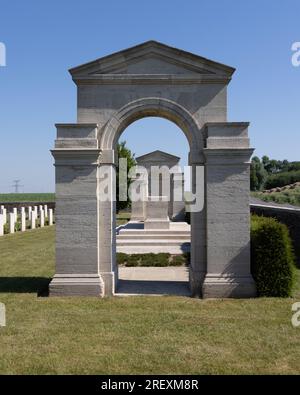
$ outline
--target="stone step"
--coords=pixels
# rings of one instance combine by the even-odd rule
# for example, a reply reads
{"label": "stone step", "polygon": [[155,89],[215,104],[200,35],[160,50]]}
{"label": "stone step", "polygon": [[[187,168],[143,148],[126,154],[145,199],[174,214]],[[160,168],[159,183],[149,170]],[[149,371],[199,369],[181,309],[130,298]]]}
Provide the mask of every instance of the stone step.
{"label": "stone step", "polygon": [[171,240],[167,239],[157,239],[159,240],[150,239],[136,240],[138,239],[133,240],[125,239],[120,239],[122,240],[117,240],[117,245],[120,246],[137,246],[142,245],[153,246],[172,245],[177,246],[182,244],[186,244],[189,242],[186,242],[181,239],[175,239]]}
{"label": "stone step", "polygon": [[166,235],[158,234],[151,234],[151,233],[135,235],[136,234],[128,234],[128,232],[124,232],[117,235],[117,241],[126,239],[127,240],[136,240],[137,238],[142,240],[153,239],[162,239],[162,237],[166,240],[186,240],[190,241],[190,237],[191,238],[189,233],[171,234],[164,234]]}
{"label": "stone step", "polygon": [[150,235],[150,236],[154,235],[158,235],[164,237],[168,235],[172,235],[180,237],[183,235],[190,235],[190,231],[188,230],[133,230],[125,229],[119,231],[118,235],[124,235],[124,234],[134,236]]}
{"label": "stone step", "polygon": [[118,242],[117,247],[117,252],[129,254],[146,253],[165,253],[176,254],[180,255],[184,252],[189,252],[190,250],[190,243],[186,243],[178,245],[174,245],[166,244],[157,246],[149,245],[145,243],[144,243],[140,245],[130,245],[120,246]]}

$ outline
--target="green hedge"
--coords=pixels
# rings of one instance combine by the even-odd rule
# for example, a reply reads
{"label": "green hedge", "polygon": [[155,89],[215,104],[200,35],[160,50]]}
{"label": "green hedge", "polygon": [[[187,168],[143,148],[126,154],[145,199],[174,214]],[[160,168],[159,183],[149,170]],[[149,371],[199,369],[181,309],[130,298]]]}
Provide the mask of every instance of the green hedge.
{"label": "green hedge", "polygon": [[129,267],[139,266],[148,267],[155,267],[176,266],[189,265],[189,254],[176,255],[172,255],[168,253],[157,253],[133,254],[117,253],[117,264],[122,265]]}
{"label": "green hedge", "polygon": [[267,179],[264,186],[264,189],[270,189],[287,185],[300,181],[300,170],[295,171],[283,172],[279,173],[270,175]]}
{"label": "green hedge", "polygon": [[283,224],[279,223],[276,219],[263,217],[253,215],[251,222],[251,269],[256,285],[259,296],[282,297],[286,297],[291,296],[295,278],[295,258],[293,252],[291,241],[287,227]]}

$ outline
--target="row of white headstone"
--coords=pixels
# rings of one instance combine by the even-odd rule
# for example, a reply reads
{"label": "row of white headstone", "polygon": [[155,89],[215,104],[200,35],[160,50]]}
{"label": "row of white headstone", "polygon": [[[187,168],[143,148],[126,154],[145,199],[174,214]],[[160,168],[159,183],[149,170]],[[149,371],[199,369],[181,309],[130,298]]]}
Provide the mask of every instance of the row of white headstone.
{"label": "row of white headstone", "polygon": [[[38,206],[31,206],[27,207],[27,213],[25,207],[21,207],[20,214],[21,232],[26,231],[26,221],[29,220],[30,222],[30,229],[36,229],[36,221],[39,217],[40,227],[45,227],[45,219],[48,218],[48,222],[49,226],[53,225],[53,209],[48,209],[47,205],[40,205]],[[7,210],[4,205],[0,205],[0,236],[4,235],[4,227],[7,222],[9,223],[9,233],[15,233],[15,225],[18,220],[18,212],[17,208],[13,208],[12,212],[7,213]]]}

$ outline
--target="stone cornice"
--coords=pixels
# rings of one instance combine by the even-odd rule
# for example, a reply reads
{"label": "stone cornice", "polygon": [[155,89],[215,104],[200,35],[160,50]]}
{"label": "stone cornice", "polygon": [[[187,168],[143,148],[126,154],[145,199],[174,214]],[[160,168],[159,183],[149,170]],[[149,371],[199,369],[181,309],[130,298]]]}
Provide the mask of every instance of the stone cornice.
{"label": "stone cornice", "polygon": [[206,159],[206,165],[230,165],[245,164],[249,165],[251,156],[253,153],[254,149],[252,148],[204,148],[203,153]]}
{"label": "stone cornice", "polygon": [[73,166],[83,166],[81,165],[90,166],[98,166],[100,162],[101,150],[99,149],[62,149],[58,148],[51,150],[51,153],[55,159],[55,166],[66,166],[64,165]]}
{"label": "stone cornice", "polygon": [[73,77],[73,81],[78,85],[95,84],[137,84],[141,85],[154,84],[171,84],[169,85],[176,84],[187,84],[228,84],[232,78],[230,77],[214,75],[201,75],[197,76],[183,75],[176,75],[172,74],[168,75],[147,75],[139,74],[135,75],[125,74],[104,74],[100,75],[86,76],[79,76]]}
{"label": "stone cornice", "polygon": [[169,46],[165,44],[152,40],[151,40],[135,46],[116,52],[70,69],[69,71],[74,78],[76,74],[80,74],[82,73],[89,74],[89,71],[94,71],[101,70],[102,73],[107,74],[111,73],[112,69],[115,72],[118,67],[127,63],[134,62],[137,58],[141,60],[141,57],[157,56],[166,58],[170,62],[175,62],[187,66],[191,66],[196,69],[221,73],[230,76],[234,73],[235,69],[222,63],[211,60],[193,53]]}

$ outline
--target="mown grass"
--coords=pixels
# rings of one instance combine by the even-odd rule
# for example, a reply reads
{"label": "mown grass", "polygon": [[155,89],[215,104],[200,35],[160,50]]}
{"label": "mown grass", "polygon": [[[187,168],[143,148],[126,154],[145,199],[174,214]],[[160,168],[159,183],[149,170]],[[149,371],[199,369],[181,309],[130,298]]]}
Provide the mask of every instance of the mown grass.
{"label": "mown grass", "polygon": [[266,298],[246,300],[200,300],[183,297],[171,297],[85,298],[49,298],[37,297],[37,291],[47,284],[54,272],[54,226],[13,235],[7,235],[0,238],[0,301],[6,304],[7,318],[7,327],[0,327],[0,373],[39,374],[127,374],[131,373],[174,374],[206,373],[251,374],[300,374],[300,328],[293,328],[291,324],[291,307],[293,302],[300,301],[299,288],[294,298]]}
{"label": "mown grass", "polygon": [[289,189],[279,192],[264,193],[260,192],[252,192],[251,195],[260,199],[264,201],[271,202],[273,202],[283,204],[285,203],[290,204],[296,206],[300,206],[300,187],[298,187],[294,189]]}
{"label": "mown grass", "polygon": [[11,193],[7,194],[0,194],[0,202],[2,203],[17,202],[50,202],[55,201],[55,193]]}
{"label": "mown grass", "polygon": [[118,226],[126,224],[130,219],[131,215],[129,212],[119,212],[116,216],[116,225]]}

